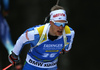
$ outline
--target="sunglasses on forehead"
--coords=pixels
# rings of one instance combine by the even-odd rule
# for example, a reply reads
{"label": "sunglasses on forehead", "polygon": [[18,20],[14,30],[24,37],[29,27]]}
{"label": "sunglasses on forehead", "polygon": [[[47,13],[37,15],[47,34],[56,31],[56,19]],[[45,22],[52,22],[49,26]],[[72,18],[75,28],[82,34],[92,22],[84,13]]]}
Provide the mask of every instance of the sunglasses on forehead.
{"label": "sunglasses on forehead", "polygon": [[59,27],[61,27],[59,26],[65,27],[66,24],[68,24],[68,20],[67,22],[58,22],[52,21],[54,24],[55,25]]}

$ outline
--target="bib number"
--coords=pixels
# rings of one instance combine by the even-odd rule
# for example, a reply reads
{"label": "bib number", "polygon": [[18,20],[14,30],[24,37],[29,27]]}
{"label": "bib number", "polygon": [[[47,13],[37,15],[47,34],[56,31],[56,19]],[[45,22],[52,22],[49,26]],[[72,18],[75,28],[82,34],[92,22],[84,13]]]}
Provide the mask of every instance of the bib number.
{"label": "bib number", "polygon": [[56,57],[54,56],[58,53],[54,53],[48,54],[50,53],[45,53],[41,56],[44,57],[50,57],[51,58]]}

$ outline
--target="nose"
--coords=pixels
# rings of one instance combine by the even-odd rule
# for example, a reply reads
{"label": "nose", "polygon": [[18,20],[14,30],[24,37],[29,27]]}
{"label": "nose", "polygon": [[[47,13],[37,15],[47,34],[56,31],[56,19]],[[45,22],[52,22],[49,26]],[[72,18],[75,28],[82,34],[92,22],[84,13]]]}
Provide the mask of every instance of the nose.
{"label": "nose", "polygon": [[63,26],[62,25],[58,28],[61,30],[63,30]]}

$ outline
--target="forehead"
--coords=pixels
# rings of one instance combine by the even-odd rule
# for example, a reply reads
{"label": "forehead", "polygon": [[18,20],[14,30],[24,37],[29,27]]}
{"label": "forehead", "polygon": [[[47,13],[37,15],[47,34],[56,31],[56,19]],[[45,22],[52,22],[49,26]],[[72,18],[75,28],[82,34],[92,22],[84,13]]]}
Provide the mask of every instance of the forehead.
{"label": "forehead", "polygon": [[54,22],[67,22],[64,20],[57,20]]}

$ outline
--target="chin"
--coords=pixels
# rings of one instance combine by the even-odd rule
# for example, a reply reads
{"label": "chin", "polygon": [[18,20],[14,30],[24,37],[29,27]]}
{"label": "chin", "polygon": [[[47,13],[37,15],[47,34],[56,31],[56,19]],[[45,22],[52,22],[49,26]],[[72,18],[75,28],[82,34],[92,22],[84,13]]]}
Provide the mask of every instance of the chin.
{"label": "chin", "polygon": [[57,36],[61,36],[63,34],[61,33],[57,33]]}

